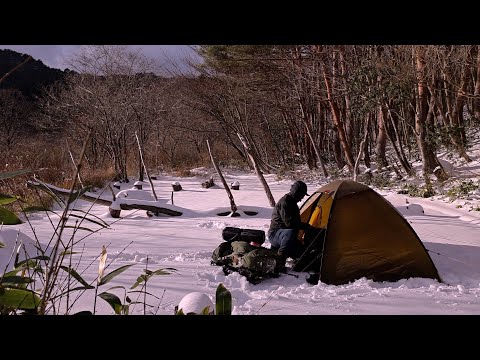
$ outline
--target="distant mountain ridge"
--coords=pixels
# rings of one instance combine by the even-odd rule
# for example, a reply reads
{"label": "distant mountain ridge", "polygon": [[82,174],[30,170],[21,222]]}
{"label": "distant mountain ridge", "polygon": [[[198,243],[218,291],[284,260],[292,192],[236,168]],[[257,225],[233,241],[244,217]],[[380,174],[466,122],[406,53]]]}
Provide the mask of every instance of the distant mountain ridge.
{"label": "distant mountain ridge", "polygon": [[[28,62],[18,69],[3,81],[0,85],[0,89],[9,89],[13,88],[18,89],[26,96],[31,99],[36,95],[39,95],[41,88],[50,85],[59,80],[63,79],[65,74],[70,72],[69,68],[63,71],[58,69],[51,68],[45,65],[42,61],[31,58]],[[29,54],[23,54],[9,49],[0,50],[0,77],[1,77],[28,58]]]}

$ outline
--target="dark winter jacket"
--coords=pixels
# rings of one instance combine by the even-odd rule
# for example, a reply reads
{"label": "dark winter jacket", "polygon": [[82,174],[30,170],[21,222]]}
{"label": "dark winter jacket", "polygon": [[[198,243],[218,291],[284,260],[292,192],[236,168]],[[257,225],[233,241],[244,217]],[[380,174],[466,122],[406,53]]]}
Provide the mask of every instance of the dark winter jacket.
{"label": "dark winter jacket", "polygon": [[307,190],[305,184],[300,182],[295,182],[292,186],[291,190],[278,201],[274,209],[272,214],[270,227],[268,231],[269,238],[277,229],[301,229],[306,230],[310,225],[301,222],[299,208],[297,204],[306,194]]}

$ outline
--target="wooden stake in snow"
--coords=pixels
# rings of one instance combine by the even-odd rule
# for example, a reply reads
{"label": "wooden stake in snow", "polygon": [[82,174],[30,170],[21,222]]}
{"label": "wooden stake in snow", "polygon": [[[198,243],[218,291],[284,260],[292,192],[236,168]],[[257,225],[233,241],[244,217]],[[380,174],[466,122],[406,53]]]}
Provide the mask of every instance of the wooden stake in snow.
{"label": "wooden stake in snow", "polygon": [[143,154],[137,132],[135,132],[135,135],[139,150],[140,156],[141,161],[148,179],[151,186],[151,189],[156,202],[158,199],[156,195],[152,181],[147,168],[145,165],[143,157]]}
{"label": "wooden stake in snow", "polygon": [[224,178],[215,160],[213,155],[209,144],[209,140],[208,139],[206,140],[208,149],[213,165],[219,176],[223,184],[229,198],[232,212],[232,214],[236,213],[237,209],[234,199],[229,187]]}

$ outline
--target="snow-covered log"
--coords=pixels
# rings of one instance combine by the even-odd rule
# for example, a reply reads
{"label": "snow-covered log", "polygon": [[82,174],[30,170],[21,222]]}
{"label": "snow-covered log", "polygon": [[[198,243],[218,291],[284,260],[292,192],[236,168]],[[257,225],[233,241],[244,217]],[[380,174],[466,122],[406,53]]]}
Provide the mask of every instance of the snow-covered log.
{"label": "snow-covered log", "polygon": [[[156,206],[157,202],[153,201],[149,201],[142,199],[138,199],[140,196],[134,196],[140,193],[144,193],[151,197],[151,195],[144,191],[131,189],[132,190],[125,190],[118,193],[119,198],[114,202],[96,197],[87,193],[80,195],[79,199],[101,205],[109,206],[110,215],[115,218],[120,217],[121,210],[132,210],[137,209],[149,211],[155,213],[173,216],[181,216],[182,212],[177,211],[159,206]],[[69,190],[63,189],[50,184],[43,184],[33,181],[28,181],[26,185],[30,188],[38,188],[45,191],[47,189],[58,196],[69,197],[70,193]],[[123,198],[130,194],[129,199]],[[148,204],[147,202],[150,202],[154,204]]]}
{"label": "snow-covered log", "polygon": [[[120,206],[121,210],[135,210],[137,209],[149,211],[155,214],[163,214],[171,216],[181,216],[183,212],[179,212],[171,209],[151,205],[141,204],[131,204],[121,203]],[[120,217],[120,210],[109,208],[110,214],[111,216],[116,218]]]}

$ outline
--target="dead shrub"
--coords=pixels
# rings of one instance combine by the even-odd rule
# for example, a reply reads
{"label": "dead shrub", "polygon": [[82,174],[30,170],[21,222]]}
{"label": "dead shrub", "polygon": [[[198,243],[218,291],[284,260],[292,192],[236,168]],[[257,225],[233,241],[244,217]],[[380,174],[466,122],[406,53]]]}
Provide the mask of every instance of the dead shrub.
{"label": "dead shrub", "polygon": [[81,172],[82,181],[84,186],[91,186],[94,188],[103,188],[106,184],[108,182],[115,178],[115,171],[111,168],[96,168],[94,169],[90,168]]}

